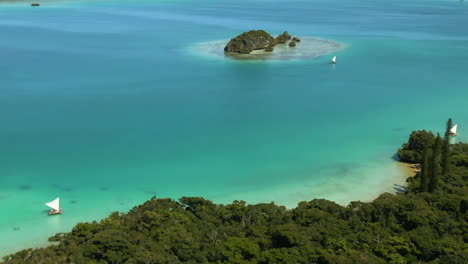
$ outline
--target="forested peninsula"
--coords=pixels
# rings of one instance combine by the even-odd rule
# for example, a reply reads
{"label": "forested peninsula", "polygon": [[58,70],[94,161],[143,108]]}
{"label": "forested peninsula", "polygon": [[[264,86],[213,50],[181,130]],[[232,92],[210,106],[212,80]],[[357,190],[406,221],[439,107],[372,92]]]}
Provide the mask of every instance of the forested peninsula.
{"label": "forested peninsula", "polygon": [[408,180],[407,192],[400,194],[384,193],[372,202],[351,202],[346,208],[330,201],[320,199],[299,203],[297,207],[290,210],[272,203],[247,205],[244,201],[236,201],[227,205],[216,204],[206,199],[195,197],[183,197],[178,200],[154,198],[124,214],[116,212],[99,222],[79,223],[68,233],[61,233],[49,238],[54,244],[45,248],[24,250],[5,258],[3,263],[13,264],[36,263],[65,263],[114,264],[120,263],[145,264],[168,263],[231,263],[236,264],[273,263],[296,264],[361,263],[377,264],[382,263],[468,263],[468,191],[467,187],[468,173],[468,143],[449,144],[450,137],[448,130],[443,137],[424,130],[411,133],[409,140],[398,152],[403,160],[420,164],[423,170]]}

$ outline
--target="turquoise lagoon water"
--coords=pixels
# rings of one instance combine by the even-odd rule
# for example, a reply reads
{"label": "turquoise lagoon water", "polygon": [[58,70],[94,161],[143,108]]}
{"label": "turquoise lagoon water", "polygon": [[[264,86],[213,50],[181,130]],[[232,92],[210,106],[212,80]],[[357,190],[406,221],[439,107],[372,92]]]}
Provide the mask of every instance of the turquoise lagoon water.
{"label": "turquoise lagoon water", "polygon": [[[54,233],[68,230],[79,221],[99,220],[113,211],[125,211],[155,195],[159,197],[202,196],[223,204],[239,198],[251,203],[272,201],[290,207],[303,200],[326,198],[345,205],[352,200],[369,200],[404,183],[405,175],[391,158],[410,131],[425,128],[440,132],[449,116],[459,123],[461,131],[460,140],[467,139],[468,115],[466,104],[468,97],[468,8],[466,3],[455,1],[389,1],[373,0],[301,1],[247,0],[143,1],[49,1],[37,9],[20,2],[0,2],[0,256],[24,248],[41,245]],[[338,65],[329,65],[330,54],[314,58],[298,58],[291,60],[238,61],[200,51],[200,44],[225,40],[246,30],[263,28],[275,34],[287,30],[294,35],[324,39],[344,44],[345,48],[333,53],[338,56]],[[65,215],[46,217],[44,203],[61,196]]]}

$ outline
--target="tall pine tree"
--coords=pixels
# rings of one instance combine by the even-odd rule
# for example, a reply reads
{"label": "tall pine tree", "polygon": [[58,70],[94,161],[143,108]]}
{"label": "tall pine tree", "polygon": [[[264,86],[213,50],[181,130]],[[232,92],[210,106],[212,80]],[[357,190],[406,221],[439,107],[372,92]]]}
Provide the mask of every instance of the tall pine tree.
{"label": "tall pine tree", "polygon": [[451,134],[450,129],[452,128],[453,124],[452,120],[450,117],[447,122],[446,130],[444,136],[444,138],[448,139],[449,138]]}
{"label": "tall pine tree", "polygon": [[446,130],[444,135],[444,139],[442,145],[441,163],[442,169],[442,173],[444,174],[448,174],[449,172],[449,167],[450,147],[450,143],[449,143],[451,132],[450,134],[450,130],[453,124],[451,118],[449,118],[447,122],[447,125]]}
{"label": "tall pine tree", "polygon": [[438,187],[438,183],[441,170],[440,162],[441,160],[441,146],[442,140],[439,134],[437,134],[432,153],[430,161],[430,177],[429,188],[429,192],[434,192]]}
{"label": "tall pine tree", "polygon": [[422,167],[421,174],[420,172],[421,177],[419,189],[420,192],[427,192],[428,190],[428,186],[430,175],[429,150],[430,149],[425,149],[423,153],[423,158]]}

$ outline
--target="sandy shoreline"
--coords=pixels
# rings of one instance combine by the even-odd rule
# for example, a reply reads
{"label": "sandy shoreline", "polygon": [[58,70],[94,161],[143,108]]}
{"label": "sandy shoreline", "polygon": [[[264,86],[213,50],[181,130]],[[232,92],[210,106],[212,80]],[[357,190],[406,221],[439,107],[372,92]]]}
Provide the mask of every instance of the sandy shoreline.
{"label": "sandy shoreline", "polygon": [[416,176],[417,173],[421,171],[421,166],[419,163],[415,164],[398,161],[398,167],[400,167],[405,174],[409,176],[406,177],[408,178]]}

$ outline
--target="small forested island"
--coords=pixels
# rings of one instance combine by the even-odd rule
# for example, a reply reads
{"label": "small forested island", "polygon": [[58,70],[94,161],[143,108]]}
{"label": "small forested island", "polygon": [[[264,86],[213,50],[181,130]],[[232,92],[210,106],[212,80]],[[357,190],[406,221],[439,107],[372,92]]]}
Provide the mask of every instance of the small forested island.
{"label": "small forested island", "polygon": [[[270,35],[270,34],[263,30],[250,30],[252,31],[245,32],[236,37],[231,39],[227,44],[224,49],[225,52],[237,53],[244,54],[248,54],[255,50],[263,50],[267,52],[273,52],[275,45],[280,44],[284,44],[289,41],[294,42],[294,46],[296,46],[296,43],[301,41],[298,37],[293,37],[286,31],[275,38]],[[293,47],[292,45],[289,46]]]}
{"label": "small forested island", "polygon": [[236,201],[227,205],[216,204],[206,199],[195,197],[183,197],[178,200],[154,198],[124,214],[116,212],[99,222],[77,224],[70,233],[60,233],[48,239],[55,244],[44,248],[24,250],[3,259],[6,264],[43,263],[86,263],[103,264],[130,263],[134,264],[187,263],[200,263],[265,264],[269,263],[302,264],[360,263],[364,264],[405,263],[461,264],[468,263],[468,185],[468,143],[449,144],[451,120],[444,137],[423,130],[411,133],[409,140],[398,152],[400,158],[412,163],[421,163],[422,170],[408,180],[408,187],[404,193],[396,194],[384,193],[372,202],[351,202],[347,207],[322,199],[299,203],[297,207],[290,210],[272,203],[247,205],[244,201]]}

